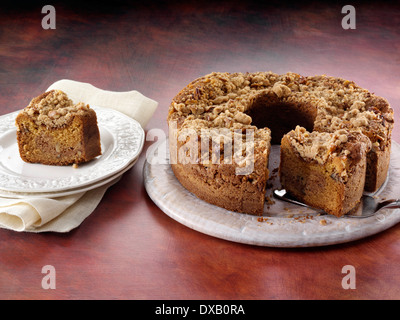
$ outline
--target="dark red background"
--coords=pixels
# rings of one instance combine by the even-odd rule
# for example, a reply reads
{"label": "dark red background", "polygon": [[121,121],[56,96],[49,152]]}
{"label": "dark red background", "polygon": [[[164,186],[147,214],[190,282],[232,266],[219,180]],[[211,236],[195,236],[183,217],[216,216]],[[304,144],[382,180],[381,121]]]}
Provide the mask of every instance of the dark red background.
{"label": "dark red background", "polygon": [[[395,3],[352,2],[356,9],[356,30],[345,30],[341,27],[342,9],[346,2],[337,1],[330,4],[315,2],[282,3],[277,1],[249,2],[228,1],[209,3],[199,1],[131,2],[117,1],[104,5],[94,2],[75,1],[67,5],[52,1],[56,11],[56,30],[42,30],[41,23],[43,2],[7,3],[0,10],[0,115],[25,107],[33,97],[45,90],[51,83],[64,78],[88,82],[102,89],[124,91],[134,89],[159,102],[159,107],[146,129],[159,128],[166,130],[166,119],[169,103],[176,93],[193,79],[213,71],[243,72],[266,71],[281,73],[292,71],[305,75],[324,74],[346,78],[388,99],[395,111],[395,122],[399,121],[400,107],[400,6]],[[165,215],[148,197],[143,186],[142,172],[146,148],[152,143],[148,141],[136,166],[124,175],[118,184],[109,189],[96,210],[80,227],[67,234],[28,234],[0,229],[0,298],[5,299],[346,299],[400,299],[400,293],[400,225],[396,226],[380,234],[351,243],[327,247],[298,249],[276,249],[237,244],[204,235],[179,224]],[[56,272],[56,290],[44,290],[41,286],[42,277],[41,270],[44,265],[54,265]],[[356,290],[344,290],[341,285],[343,265],[353,265],[356,270]],[[396,124],[393,139],[400,142],[400,133]]]}

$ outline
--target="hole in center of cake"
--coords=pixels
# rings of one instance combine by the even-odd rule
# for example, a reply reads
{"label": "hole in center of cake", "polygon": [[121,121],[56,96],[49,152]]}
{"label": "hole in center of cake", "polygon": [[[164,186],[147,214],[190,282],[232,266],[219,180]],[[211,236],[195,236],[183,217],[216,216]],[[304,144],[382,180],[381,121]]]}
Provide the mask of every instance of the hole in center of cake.
{"label": "hole in center of cake", "polygon": [[283,136],[284,135],[299,125],[305,128],[309,131],[313,131],[313,127],[316,115],[316,109],[309,106],[304,106],[282,102],[275,102],[265,101],[268,100],[262,97],[255,100],[253,104],[246,113],[252,118],[252,124],[258,128],[268,127],[271,131],[272,141],[271,139],[271,144],[280,144]]}

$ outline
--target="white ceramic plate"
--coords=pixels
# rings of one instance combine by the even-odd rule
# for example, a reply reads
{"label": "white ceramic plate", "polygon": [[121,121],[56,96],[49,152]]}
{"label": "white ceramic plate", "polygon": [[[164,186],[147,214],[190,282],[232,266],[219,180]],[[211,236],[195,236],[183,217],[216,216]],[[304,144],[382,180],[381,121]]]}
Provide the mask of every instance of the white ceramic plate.
{"label": "white ceramic plate", "polygon": [[136,158],[125,168],[117,173],[109,177],[89,185],[82,186],[84,187],[68,189],[63,191],[55,192],[38,192],[34,193],[22,192],[14,192],[0,189],[0,197],[9,198],[25,199],[28,198],[56,198],[76,194],[82,192],[89,191],[94,189],[105,185],[115,180],[116,180],[135,165],[138,159]]}
{"label": "white ceramic plate", "polygon": [[66,191],[72,189],[81,188],[111,177],[127,167],[141,153],[144,143],[144,132],[139,123],[131,118],[113,109],[93,107],[97,115],[101,141],[102,155],[87,163],[79,165],[76,169],[71,166],[54,166],[26,163],[20,157],[16,137],[15,119],[18,112],[11,113],[0,117],[0,190],[25,193],[41,193]]}
{"label": "white ceramic plate", "polygon": [[[216,237],[236,242],[255,245],[277,247],[305,247],[329,245],[357,240],[383,231],[400,222],[400,209],[383,209],[375,216],[361,219],[345,217],[340,218],[330,215],[318,215],[315,211],[288,203],[272,198],[272,189],[267,190],[267,195],[271,202],[265,204],[263,217],[259,217],[230,211],[214,206],[199,199],[183,187],[176,178],[171,169],[166,152],[168,143],[164,141],[150,149],[154,152],[148,152],[147,159],[144,165],[144,179],[145,187],[150,197],[161,210],[173,219],[197,231]],[[389,177],[386,183],[375,196],[381,199],[400,198],[400,191],[397,185],[400,180],[400,145],[393,141]],[[273,146],[271,155],[269,168],[271,173],[279,164],[279,146]],[[276,185],[278,179],[277,174],[272,173],[272,184]]]}

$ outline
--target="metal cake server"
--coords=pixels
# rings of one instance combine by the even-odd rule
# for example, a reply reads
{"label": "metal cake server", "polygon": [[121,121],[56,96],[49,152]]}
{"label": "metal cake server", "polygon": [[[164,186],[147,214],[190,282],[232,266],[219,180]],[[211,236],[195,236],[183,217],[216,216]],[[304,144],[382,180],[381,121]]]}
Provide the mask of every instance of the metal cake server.
{"label": "metal cake server", "polygon": [[[356,210],[355,213],[351,212],[345,215],[346,217],[357,218],[364,218],[372,216],[376,214],[380,209],[385,208],[396,207],[400,206],[400,199],[392,199],[383,201],[379,201],[372,196],[364,195],[361,200],[362,204],[362,210]],[[275,197],[281,200],[292,203],[302,206],[317,210],[317,212],[325,213],[323,210],[316,209],[297,200],[292,197],[287,193],[285,189],[280,190],[276,189],[273,193]]]}

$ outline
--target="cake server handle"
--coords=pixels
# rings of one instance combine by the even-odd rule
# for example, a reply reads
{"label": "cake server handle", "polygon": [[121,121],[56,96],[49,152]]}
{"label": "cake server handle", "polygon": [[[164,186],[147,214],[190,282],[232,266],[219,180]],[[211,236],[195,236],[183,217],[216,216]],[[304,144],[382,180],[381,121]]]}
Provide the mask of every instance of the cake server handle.
{"label": "cake server handle", "polygon": [[400,206],[400,199],[391,199],[378,203],[376,210],[377,211],[383,208],[387,208]]}

